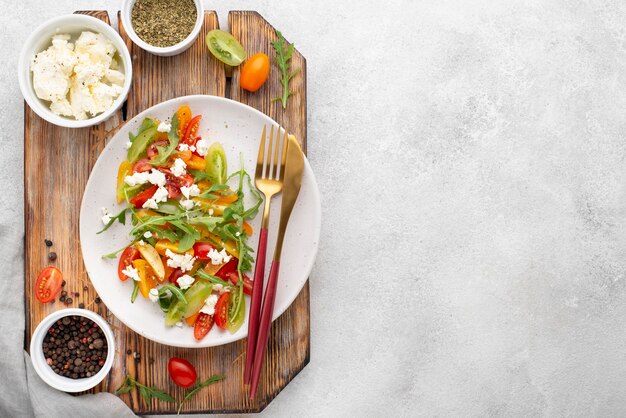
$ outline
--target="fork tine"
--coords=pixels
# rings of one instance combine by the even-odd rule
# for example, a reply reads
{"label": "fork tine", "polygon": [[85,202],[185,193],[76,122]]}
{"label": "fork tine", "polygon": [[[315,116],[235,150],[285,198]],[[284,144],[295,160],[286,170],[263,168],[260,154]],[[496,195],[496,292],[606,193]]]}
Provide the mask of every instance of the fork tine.
{"label": "fork tine", "polygon": [[286,128],[285,128],[283,144],[282,155],[280,169],[280,173],[279,180],[283,182],[285,169],[287,152],[288,137],[288,133]]}
{"label": "fork tine", "polygon": [[255,176],[255,179],[263,179],[264,161],[265,144],[266,132],[266,126],[264,126],[262,134],[261,142],[260,142],[257,160]]}
{"label": "fork tine", "polygon": [[274,166],[274,178],[278,179],[279,177],[279,167],[278,156],[280,144],[280,126],[278,126],[276,141],[274,152],[274,156],[273,160]]}
{"label": "fork tine", "polygon": [[272,168],[271,159],[272,155],[273,139],[274,128],[272,125],[270,132],[270,137],[268,149],[267,161],[265,161],[266,171],[264,179],[265,178],[272,179]]}

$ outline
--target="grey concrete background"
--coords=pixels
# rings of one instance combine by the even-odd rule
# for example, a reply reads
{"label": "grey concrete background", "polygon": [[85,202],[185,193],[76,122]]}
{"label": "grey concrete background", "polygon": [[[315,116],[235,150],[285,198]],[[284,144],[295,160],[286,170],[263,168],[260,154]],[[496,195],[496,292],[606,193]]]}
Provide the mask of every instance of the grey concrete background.
{"label": "grey concrete background", "polygon": [[[265,411],[266,416],[618,416],[626,415],[626,188],[626,78],[626,3],[619,1],[397,1],[383,6],[375,1],[299,1],[205,2],[220,13],[223,26],[229,9],[256,9],[287,35],[308,59],[309,113],[309,158],[316,173],[323,198],[322,246],[311,278],[312,352],[311,362]],[[12,279],[22,278],[22,213],[23,105],[14,71],[20,46],[32,29],[47,18],[79,9],[118,9],[118,1],[25,1],[7,3],[3,14],[0,122],[0,182],[6,194],[0,204],[0,240]]]}

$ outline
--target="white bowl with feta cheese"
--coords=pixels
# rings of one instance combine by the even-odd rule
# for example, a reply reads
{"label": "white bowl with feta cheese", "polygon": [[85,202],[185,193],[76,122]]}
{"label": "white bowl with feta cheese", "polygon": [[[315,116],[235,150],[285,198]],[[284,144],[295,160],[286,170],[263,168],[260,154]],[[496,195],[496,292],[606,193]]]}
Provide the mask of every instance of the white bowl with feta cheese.
{"label": "white bowl with feta cheese", "polygon": [[111,26],[100,20],[87,15],[73,14],[51,19],[37,28],[24,43],[18,63],[18,77],[21,91],[28,105],[42,118],[55,125],[71,128],[80,128],[99,124],[107,119],[122,106],[130,89],[132,78],[132,61],[127,48],[120,36]]}

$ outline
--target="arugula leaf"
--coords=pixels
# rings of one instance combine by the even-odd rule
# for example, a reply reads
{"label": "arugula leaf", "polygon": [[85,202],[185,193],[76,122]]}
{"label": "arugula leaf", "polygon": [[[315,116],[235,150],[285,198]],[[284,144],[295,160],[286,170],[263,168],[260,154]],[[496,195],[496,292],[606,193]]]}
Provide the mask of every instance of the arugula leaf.
{"label": "arugula leaf", "polygon": [[184,234],[182,238],[180,240],[178,246],[178,251],[179,253],[183,253],[192,248],[196,241],[196,239],[193,235],[189,234]]}
{"label": "arugula leaf", "polygon": [[202,269],[198,269],[194,274],[194,276],[197,276],[203,279],[205,279],[212,283],[217,284],[219,284],[226,287],[231,285],[231,284],[215,276],[209,274],[205,271]]}
{"label": "arugula leaf", "polygon": [[111,217],[109,221],[104,227],[103,229],[96,233],[100,234],[110,228],[116,220],[123,225],[125,225],[126,219],[126,215],[127,207],[120,212],[116,215]]}
{"label": "arugula leaf", "polygon": [[131,296],[131,303],[134,303],[138,295],[138,291],[139,289],[137,281],[133,280],[134,285],[133,290]]}
{"label": "arugula leaf", "polygon": [[138,382],[129,375],[126,376],[121,386],[116,390],[115,394],[124,394],[128,393],[134,389],[138,387],[140,394],[146,402],[146,404],[150,404],[152,398],[158,399],[162,401],[172,403],[176,403],[176,399],[167,393],[155,387],[149,387]]}
{"label": "arugula leaf", "polygon": [[159,299],[161,296],[165,296],[168,291],[172,294],[183,303],[187,304],[187,301],[184,295],[178,287],[172,284],[168,284],[163,286],[158,290],[159,295]]}
{"label": "arugula leaf", "polygon": [[214,184],[208,189],[197,197],[215,200],[219,198],[221,196],[213,194],[213,192],[225,190],[229,189],[229,185]]}
{"label": "arugula leaf", "polygon": [[176,113],[173,114],[170,132],[168,134],[169,144],[164,147],[157,146],[158,153],[157,157],[151,161],[151,164],[157,166],[163,166],[168,162],[169,158],[176,149],[178,145],[179,141],[178,130],[178,117]]}
{"label": "arugula leaf", "polygon": [[225,375],[217,375],[213,376],[202,382],[198,383],[190,390],[186,393],[182,401],[179,403],[179,407],[177,411],[177,415],[180,415],[181,410],[184,403],[186,401],[197,393],[202,389],[208,386],[213,383],[217,382],[225,378]]}
{"label": "arugula leaf", "polygon": [[[115,259],[117,258],[117,254],[125,250],[128,246],[128,245],[124,247],[120,249],[119,249],[107,254],[101,256],[102,258],[107,259]],[[130,245],[132,245],[131,243]]]}
{"label": "arugula leaf", "polygon": [[220,217],[209,216],[197,217],[188,220],[191,224],[200,224],[206,226],[209,231],[214,232],[221,223],[224,222],[224,218]]}
{"label": "arugula leaf", "polygon": [[282,96],[273,99],[272,101],[281,101],[283,109],[287,108],[287,99],[295,93],[289,90],[289,81],[300,71],[300,67],[291,72],[289,68],[291,59],[294,51],[294,45],[286,42],[281,32],[277,30],[275,32],[278,38],[279,39],[271,43],[276,51],[275,59],[278,66],[281,71],[281,82],[283,89]]}

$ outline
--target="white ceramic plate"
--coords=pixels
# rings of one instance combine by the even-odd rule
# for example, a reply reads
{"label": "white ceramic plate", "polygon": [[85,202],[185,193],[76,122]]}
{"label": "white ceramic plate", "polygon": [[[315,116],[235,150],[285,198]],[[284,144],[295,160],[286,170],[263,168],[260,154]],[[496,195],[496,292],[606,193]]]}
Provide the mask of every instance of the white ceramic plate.
{"label": "white ceramic plate", "polygon": [[[130,242],[130,221],[125,226],[117,223],[104,233],[96,234],[103,226],[101,219],[101,208],[106,207],[110,213],[117,213],[124,207],[116,203],[115,192],[118,165],[125,159],[129,131],[135,134],[145,116],[169,121],[174,112],[183,104],[189,105],[194,115],[201,114],[202,118],[199,134],[210,142],[217,141],[221,142],[227,154],[229,173],[238,169],[241,153],[247,171],[253,178],[260,137],[264,125],[278,125],[273,120],[259,111],[235,101],[219,97],[198,95],[177,98],[159,104],[141,113],[123,126],[107,145],[94,166],[84,192],[80,216],[80,237],[83,257],[88,274],[101,299],[117,318],[140,335],[163,344],[181,347],[207,347],[225,344],[246,337],[249,300],[246,296],[246,322],[234,335],[215,327],[200,343],[193,338],[193,329],[187,326],[167,328],[164,324],[164,315],[157,305],[139,296],[133,305],[130,300],[133,285],[132,280],[120,281],[117,276],[118,260],[104,259],[101,256],[123,247]],[[321,208],[318,188],[309,163],[305,159],[305,169],[300,193],[289,222],[284,243],[279,280],[273,318],[280,316],[290,305],[303,287],[312,268],[318,247],[321,221]],[[281,197],[275,197],[272,202],[272,213],[269,231],[266,265],[266,280],[269,273],[280,213]],[[257,250],[261,213],[251,223],[255,232],[248,242],[253,249]]]}

